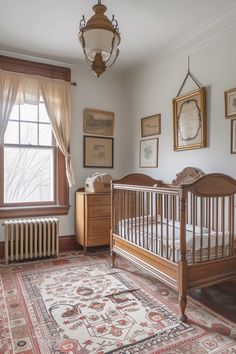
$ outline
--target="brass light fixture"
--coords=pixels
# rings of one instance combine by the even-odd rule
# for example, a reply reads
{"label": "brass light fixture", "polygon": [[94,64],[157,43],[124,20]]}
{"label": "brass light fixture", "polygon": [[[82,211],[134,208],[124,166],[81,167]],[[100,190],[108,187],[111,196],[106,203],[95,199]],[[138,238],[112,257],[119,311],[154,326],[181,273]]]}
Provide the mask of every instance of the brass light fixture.
{"label": "brass light fixture", "polygon": [[105,5],[101,4],[101,0],[98,0],[97,4],[93,6],[93,10],[95,13],[86,23],[84,15],[83,16],[80,25],[79,40],[81,44],[86,58],[96,76],[99,77],[105,70],[113,65],[117,58],[119,54],[118,46],[120,42],[120,35],[118,27],[118,23],[115,19],[113,14],[112,20],[109,20],[105,14],[107,8]]}

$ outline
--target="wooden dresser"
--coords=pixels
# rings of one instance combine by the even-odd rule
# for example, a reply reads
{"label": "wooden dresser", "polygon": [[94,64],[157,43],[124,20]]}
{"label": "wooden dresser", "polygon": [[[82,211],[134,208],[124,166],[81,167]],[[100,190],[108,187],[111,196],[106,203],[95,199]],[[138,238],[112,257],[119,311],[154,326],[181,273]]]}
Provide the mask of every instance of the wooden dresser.
{"label": "wooden dresser", "polygon": [[81,191],[80,190],[76,192],[76,242],[84,247],[84,254],[86,254],[87,247],[90,247],[110,244],[111,213],[111,193],[92,193]]}

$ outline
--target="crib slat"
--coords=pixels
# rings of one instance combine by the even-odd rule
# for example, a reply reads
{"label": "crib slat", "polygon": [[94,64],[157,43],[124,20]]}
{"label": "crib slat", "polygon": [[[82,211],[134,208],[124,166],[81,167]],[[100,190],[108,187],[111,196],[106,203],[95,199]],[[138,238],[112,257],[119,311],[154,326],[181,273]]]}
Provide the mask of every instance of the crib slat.
{"label": "crib slat", "polygon": [[130,210],[129,197],[130,193],[131,192],[127,191],[127,237],[129,242],[130,240]]}
{"label": "crib slat", "polygon": [[134,225],[135,239],[135,243],[137,246],[137,224],[136,226],[137,220],[137,212],[136,208],[137,208],[136,200],[137,196],[137,192],[136,191],[132,192],[134,193],[134,216],[133,214],[134,221]]}
{"label": "crib slat", "polygon": [[235,197],[233,194],[232,199],[232,206],[231,210],[232,216],[232,255],[234,255],[234,249],[235,243],[234,245],[235,241],[234,237],[235,235],[235,220],[234,215],[235,201]]}
{"label": "crib slat", "polygon": [[155,250],[156,254],[159,254],[158,245],[159,236],[158,233],[158,206],[159,194],[155,193],[155,224],[156,232],[155,239],[156,245]]}
{"label": "crib slat", "polygon": [[225,197],[222,197],[221,200],[221,223],[222,239],[222,258],[224,257],[225,247]]}
{"label": "crib slat", "polygon": [[127,210],[126,200],[127,196],[126,198],[127,191],[124,190],[123,193],[123,209],[125,217],[124,218],[125,222],[124,223],[124,238],[127,239],[127,226],[128,220],[127,222],[128,214],[127,212],[128,208]]}
{"label": "crib slat", "polygon": [[230,196],[230,213],[230,222],[231,220],[230,227],[230,244],[229,242],[230,248],[230,253],[232,257],[234,254],[234,196]]}
{"label": "crib slat", "polygon": [[200,198],[200,262],[202,262],[202,258],[203,246],[203,198]]}
{"label": "crib slat", "polygon": [[[150,193],[150,204],[151,202],[150,209],[150,214],[151,230],[151,251],[154,252],[154,242],[153,238],[154,240],[153,225],[153,193]],[[148,221],[147,222],[148,224]]]}
{"label": "crib slat", "polygon": [[148,219],[149,213],[149,197],[148,192],[145,192],[145,209],[146,219],[144,227],[144,230],[146,230],[145,238],[146,248],[148,250],[150,249],[149,240],[149,224],[148,220],[150,219]]}
{"label": "crib slat", "polygon": [[165,204],[166,220],[166,258],[169,259],[169,219],[168,206],[169,208],[168,201],[168,195],[165,195],[165,200],[164,198]]}
{"label": "crib slat", "polygon": [[160,201],[161,217],[161,255],[163,258],[163,194],[160,194]]}
{"label": "crib slat", "polygon": [[217,196],[216,201],[216,206],[215,215],[216,213],[215,217],[216,221],[215,219],[216,226],[215,224],[216,228],[216,242],[215,257],[217,260],[218,256],[218,224],[219,218],[218,220],[218,215],[219,201]]}
{"label": "crib slat", "polygon": [[144,210],[145,204],[145,196],[143,191],[142,194],[142,212],[143,210],[142,217],[142,236],[143,240],[142,245],[143,249],[145,246],[145,239],[144,230],[144,226],[145,208]]}
{"label": "crib slat", "polygon": [[192,207],[193,205],[192,213],[193,217],[192,218],[193,222],[192,220],[193,230],[193,235],[192,252],[192,261],[194,265],[195,263],[195,251],[196,253],[195,248],[195,233],[196,217],[196,212],[195,210],[196,204],[195,200],[196,198],[193,194],[192,197],[192,202],[193,200]]}
{"label": "crib slat", "polygon": [[208,203],[208,262],[210,259],[210,254],[211,244],[211,240],[210,236],[212,235],[210,235],[212,227],[211,224],[211,198],[208,198],[209,202]]}
{"label": "crib slat", "polygon": [[173,254],[172,259],[174,263],[175,261],[175,226],[176,210],[176,196],[172,195],[174,196],[171,196],[172,200],[172,218],[173,222],[172,233],[172,244]]}

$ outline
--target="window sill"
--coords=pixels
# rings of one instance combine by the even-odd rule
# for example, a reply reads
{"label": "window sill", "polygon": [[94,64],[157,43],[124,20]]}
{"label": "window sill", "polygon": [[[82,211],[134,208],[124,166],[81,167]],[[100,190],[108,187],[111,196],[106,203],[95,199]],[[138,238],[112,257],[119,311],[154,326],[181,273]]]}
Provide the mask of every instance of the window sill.
{"label": "window sill", "polygon": [[68,215],[70,205],[45,205],[43,206],[30,206],[24,207],[4,207],[0,208],[0,219],[10,218],[25,217],[32,217],[47,216],[64,215]]}

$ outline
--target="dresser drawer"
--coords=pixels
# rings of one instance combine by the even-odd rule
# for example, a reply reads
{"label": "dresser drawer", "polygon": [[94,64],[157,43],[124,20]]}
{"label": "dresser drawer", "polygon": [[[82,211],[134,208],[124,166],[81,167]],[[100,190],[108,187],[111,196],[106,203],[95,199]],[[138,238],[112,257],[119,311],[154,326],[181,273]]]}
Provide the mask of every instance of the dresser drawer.
{"label": "dresser drawer", "polygon": [[110,194],[104,195],[97,195],[89,194],[91,195],[87,195],[87,201],[88,207],[92,205],[95,206],[100,206],[107,205],[111,206],[111,196]]}
{"label": "dresser drawer", "polygon": [[108,245],[110,242],[110,228],[111,223],[110,219],[106,219],[102,220],[93,221],[91,219],[88,223],[87,243],[90,246]]}
{"label": "dresser drawer", "polygon": [[100,235],[102,236],[105,234],[110,234],[111,222],[111,220],[109,219],[101,219],[99,220],[89,220],[87,225],[89,238],[92,236],[96,235]]}
{"label": "dresser drawer", "polygon": [[88,206],[88,211],[87,209],[88,216],[89,218],[94,217],[105,217],[103,216],[110,217],[111,215],[111,206],[110,204],[108,205],[92,205]]}

